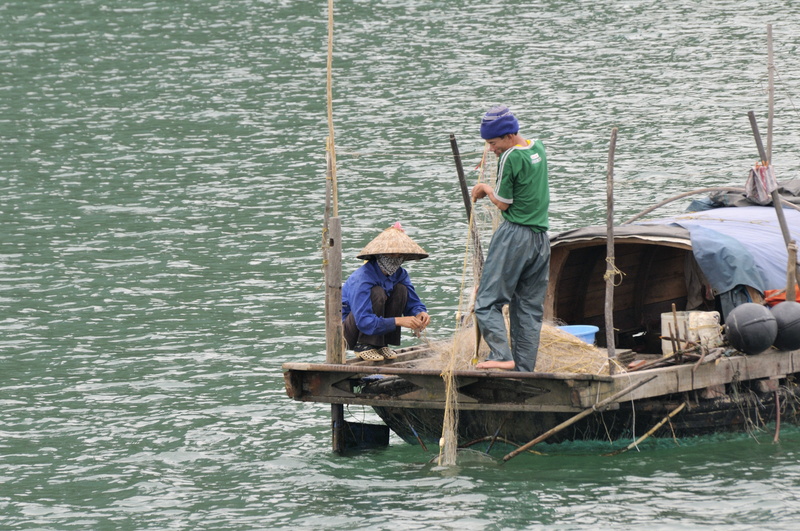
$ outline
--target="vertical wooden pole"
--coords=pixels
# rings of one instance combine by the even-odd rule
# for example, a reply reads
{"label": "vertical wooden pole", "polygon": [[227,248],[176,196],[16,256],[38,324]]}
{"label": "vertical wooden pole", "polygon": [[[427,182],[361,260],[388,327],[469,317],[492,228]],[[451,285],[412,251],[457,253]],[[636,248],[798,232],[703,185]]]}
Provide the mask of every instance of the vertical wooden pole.
{"label": "vertical wooden pole", "polygon": [[615,356],[615,339],[613,318],[614,304],[614,285],[616,274],[614,240],[614,228],[613,215],[614,211],[613,186],[613,176],[614,158],[617,134],[617,128],[613,128],[609,148],[607,172],[607,260],[605,279],[606,283],[605,302],[605,321],[607,350],[610,375],[615,373],[614,365],[611,361]]}
{"label": "vertical wooden pole", "polygon": [[797,245],[793,239],[787,247],[788,255],[787,280],[786,301],[795,301],[796,297],[795,286],[797,282]]}
{"label": "vertical wooden pole", "polygon": [[[332,73],[334,16],[333,0],[328,0],[328,31],[326,96],[327,102],[327,117],[329,132],[326,144],[327,158],[326,187],[326,200],[323,227],[323,258],[325,278],[326,363],[344,363],[345,359],[342,321],[341,316],[341,248],[341,225],[338,215],[338,188],[336,174],[336,162],[335,137],[332,106]],[[344,432],[345,424],[342,404],[331,404],[332,445],[335,453],[344,454],[345,442]]]}
{"label": "vertical wooden pole", "polygon": [[774,106],[774,60],[772,34],[772,25],[768,23],[767,28],[768,50],[768,103],[769,107],[768,116],[767,139],[767,145],[766,154],[767,158],[771,163],[772,153]]}
{"label": "vertical wooden pole", "polygon": [[[774,57],[773,46],[772,25],[768,23],[767,28],[768,52],[768,100],[769,106],[768,123],[766,155],[771,164],[772,157],[773,137],[774,101]],[[786,297],[787,302],[796,300],[795,290],[797,261],[797,248],[794,240],[791,240],[787,246],[787,250],[789,254]],[[775,208],[779,208],[778,204],[774,204]]]}
{"label": "vertical wooden pole", "polygon": [[332,96],[332,71],[334,24],[334,19],[333,0],[328,0],[328,39],[327,62],[327,80],[326,87],[327,109],[327,117],[329,132],[329,148],[328,152],[331,158],[330,170],[329,174],[331,187],[332,199],[333,216],[338,216],[338,188],[336,176],[335,129],[334,131]]}
{"label": "vertical wooden pole", "polygon": [[[345,356],[343,330],[341,315],[342,299],[341,226],[340,217],[332,217],[328,219],[327,241],[324,247],[325,253],[325,279],[326,291],[325,295],[326,349],[326,363],[341,364],[345,362]],[[345,441],[344,430],[346,425],[342,404],[331,404],[331,413],[332,443],[333,451],[339,454],[343,454],[345,450]]]}
{"label": "vertical wooden pole", "polygon": [[328,253],[326,269],[326,363],[341,364],[345,362],[342,317],[342,286],[341,223],[339,217],[331,217],[329,221],[328,240]]}
{"label": "vertical wooden pole", "polygon": [[454,134],[450,133],[450,137],[451,147],[459,181],[471,235],[476,266],[478,271],[482,270],[484,259],[480,237],[478,230],[477,224],[472,214],[472,203],[467,186],[465,174],[457,142]]}
{"label": "vertical wooden pole", "polygon": [[[785,243],[788,246],[791,240],[790,235],[779,195],[777,190],[773,190],[771,193],[774,208],[776,212]],[[764,166],[770,166],[772,162],[768,159],[759,133],[754,111],[749,111],[748,115],[759,155]]]}
{"label": "vertical wooden pole", "polygon": [[464,172],[460,154],[455,135],[456,134],[450,133],[450,142],[461,190],[468,221],[471,217],[472,204],[466,183],[465,173]]}
{"label": "vertical wooden pole", "polygon": [[[777,215],[779,224],[787,249],[787,254],[789,258],[787,266],[787,281],[786,300],[794,300],[795,296],[794,284],[791,280],[796,272],[796,252],[795,242],[791,238],[782,205],[780,195],[776,189],[771,192],[773,206]],[[748,114],[757,148],[763,165],[768,166],[772,163],[767,158],[767,154],[761,140],[754,112],[749,110]]]}

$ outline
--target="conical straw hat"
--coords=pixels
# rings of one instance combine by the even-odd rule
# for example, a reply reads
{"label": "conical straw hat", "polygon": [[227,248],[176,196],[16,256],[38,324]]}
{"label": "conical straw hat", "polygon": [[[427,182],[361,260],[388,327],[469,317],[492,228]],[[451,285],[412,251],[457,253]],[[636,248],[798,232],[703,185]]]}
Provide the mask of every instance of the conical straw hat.
{"label": "conical straw hat", "polygon": [[375,238],[365,247],[361,251],[357,258],[367,260],[371,259],[377,255],[388,254],[400,254],[405,256],[406,260],[416,260],[428,257],[428,253],[417,244],[407,235],[398,222],[393,226],[385,230]]}

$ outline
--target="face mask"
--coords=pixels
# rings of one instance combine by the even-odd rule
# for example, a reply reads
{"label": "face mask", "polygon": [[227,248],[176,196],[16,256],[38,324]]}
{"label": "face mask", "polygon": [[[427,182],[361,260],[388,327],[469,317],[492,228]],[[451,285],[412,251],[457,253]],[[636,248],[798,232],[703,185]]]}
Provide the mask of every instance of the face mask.
{"label": "face mask", "polygon": [[395,257],[384,255],[377,255],[376,259],[379,266],[384,273],[390,276],[396,272],[404,262],[403,256]]}

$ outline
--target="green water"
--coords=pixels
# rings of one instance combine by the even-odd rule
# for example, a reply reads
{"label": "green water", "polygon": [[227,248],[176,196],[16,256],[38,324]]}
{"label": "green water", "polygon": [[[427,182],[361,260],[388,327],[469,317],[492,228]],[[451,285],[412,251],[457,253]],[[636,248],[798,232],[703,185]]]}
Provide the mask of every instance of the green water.
{"label": "green water", "polygon": [[[0,529],[393,529],[676,528],[791,529],[800,516],[800,430],[784,426],[780,445],[766,432],[677,441],[648,441],[637,451],[608,459],[606,442],[540,447],[548,456],[523,455],[507,464],[469,452],[455,468],[438,468],[427,453],[392,436],[390,448],[341,458],[330,453],[328,406],[292,402],[285,396],[281,363],[324,360],[320,244],[324,203],[327,18],[326,1],[259,0],[10,0],[0,3],[0,503]],[[685,189],[743,183],[756,152],[745,113],[755,109],[766,132],[766,23],[774,23],[777,76],[774,160],[779,178],[797,177],[799,165],[800,10],[789,1],[544,1],[523,5],[472,0],[352,0],[335,2],[334,105],[345,270],[355,269],[357,251],[381,229],[399,220],[432,257],[410,267],[432,316],[431,339],[446,338],[453,331],[466,233],[463,211],[447,136],[456,133],[472,181],[482,145],[476,132],[481,113],[500,101],[514,109],[527,135],[544,139],[551,165],[553,230],[604,221],[606,155],[612,126],[620,128],[615,170],[618,220]],[[369,410],[347,408],[349,420],[374,421]]]}

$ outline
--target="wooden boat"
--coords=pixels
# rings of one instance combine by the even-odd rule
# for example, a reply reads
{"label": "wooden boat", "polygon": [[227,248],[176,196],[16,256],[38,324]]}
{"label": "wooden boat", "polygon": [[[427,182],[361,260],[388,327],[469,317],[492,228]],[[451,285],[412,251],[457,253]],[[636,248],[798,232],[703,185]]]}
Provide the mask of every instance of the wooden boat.
{"label": "wooden boat", "polygon": [[[459,445],[487,439],[522,445],[558,427],[547,442],[580,439],[614,440],[644,433],[674,412],[680,411],[653,434],[682,437],[717,432],[755,429],[780,418],[787,422],[796,421],[800,371],[800,350],[780,351],[773,348],[751,356],[724,345],[705,357],[678,354],[666,361],[662,351],[662,314],[677,311],[717,311],[723,318],[745,297],[757,299],[767,290],[786,288],[787,253],[774,207],[752,206],[744,208],[719,208],[661,220],[621,224],[613,229],[616,266],[625,276],[613,294],[613,315],[616,353],[646,364],[642,369],[614,374],[530,373],[478,370],[456,371]],[[351,358],[344,363],[287,363],[283,365],[287,395],[297,401],[371,406],[390,429],[410,444],[437,443],[441,437],[446,389],[440,370],[423,369],[420,362],[433,354],[420,346],[401,349],[397,359],[374,363]],[[591,324],[599,327],[598,346],[605,347],[604,303],[606,259],[606,227],[587,227],[551,236],[550,283],[545,303],[545,317],[571,324]],[[789,227],[800,228],[800,211],[785,209]]]}
{"label": "wooden boat", "polygon": [[[286,363],[283,367],[287,394],[294,400],[332,404],[333,450],[342,452],[349,431],[363,438],[371,430],[343,421],[343,404],[371,406],[392,430],[411,444],[440,441],[449,388],[457,392],[458,442],[465,445],[488,438],[520,445],[519,451],[549,436],[551,441],[570,439],[614,439],[644,432],[682,436],[762,426],[771,419],[796,421],[800,350],[780,351],[772,349],[752,355],[719,348],[713,356],[701,348],[701,357],[688,363],[687,344],[669,341],[677,352],[665,361],[660,316],[669,311],[714,309],[724,317],[744,301],[759,297],[767,290],[785,288],[789,298],[795,282],[776,280],[774,264],[784,271],[797,271],[788,256],[796,257],[782,208],[759,207],[733,222],[721,214],[747,209],[719,208],[704,221],[715,225],[712,229],[696,219],[673,219],[607,228],[585,228],[553,236],[549,283],[544,316],[571,324],[593,324],[600,328],[600,347],[608,326],[608,351],[620,360],[622,354],[632,354],[639,370],[607,374],[497,372],[481,370],[448,371],[448,388],[440,370],[424,369],[419,362],[433,354],[423,347],[404,348],[396,359],[373,362],[344,358],[341,348],[341,226],[336,207],[336,168],[334,154],[330,71],[332,47],[328,48],[328,118],[326,204],[323,232],[328,243],[323,245],[326,279],[326,363]],[[617,130],[612,130],[607,188],[609,225],[613,217],[613,156]],[[455,139],[451,134],[451,143],[469,220],[470,201]],[[770,156],[762,145],[753,111],[748,113],[762,164],[768,170]],[[603,277],[611,263],[626,275],[617,290]],[[800,212],[791,212],[789,226],[800,227]],[[772,70],[770,65],[770,118],[773,106]],[[780,205],[778,191],[769,190],[774,205]],[[379,438],[388,445],[388,430]],[[473,234],[475,249],[481,241]]]}

